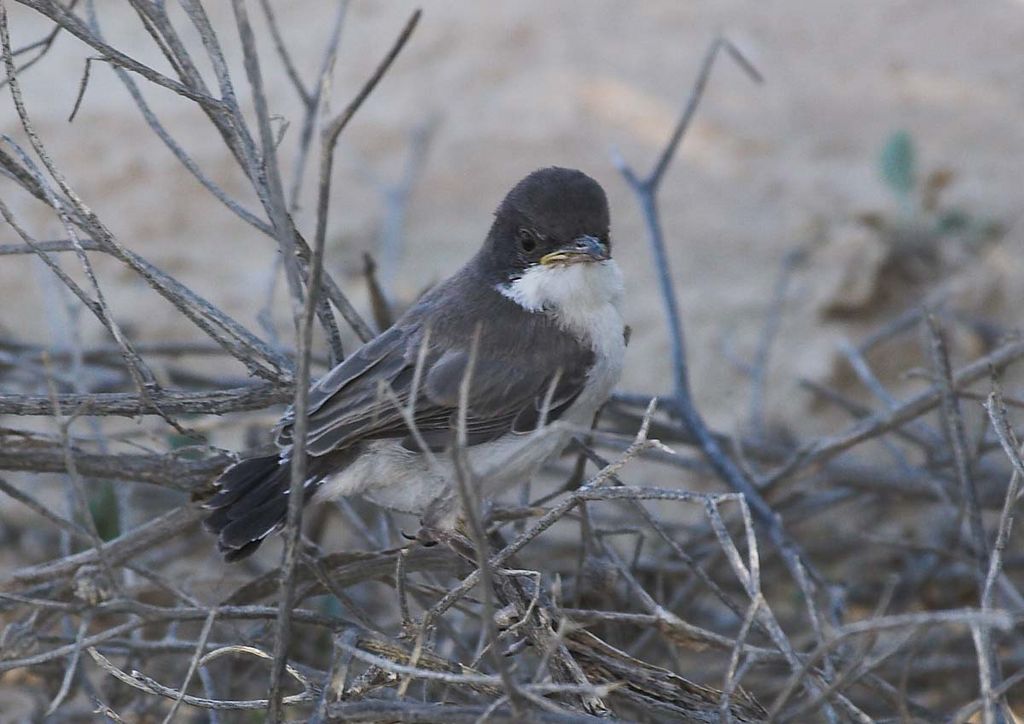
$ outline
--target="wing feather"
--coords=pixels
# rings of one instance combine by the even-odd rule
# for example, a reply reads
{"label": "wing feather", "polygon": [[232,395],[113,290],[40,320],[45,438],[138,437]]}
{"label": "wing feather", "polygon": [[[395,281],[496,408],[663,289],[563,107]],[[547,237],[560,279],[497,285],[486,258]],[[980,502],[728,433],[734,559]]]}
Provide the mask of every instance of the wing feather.
{"label": "wing feather", "polygon": [[[425,333],[421,320],[427,315],[410,315],[362,347],[310,388],[308,453],[319,457],[372,439],[397,439],[408,449],[419,450],[418,437],[430,450],[442,450],[450,444],[457,421],[460,390],[471,359],[471,340],[453,333]],[[555,421],[581,394],[594,361],[594,351],[547,323],[543,314],[528,317],[525,338],[508,339],[507,326],[497,321],[483,329],[469,387],[466,433],[470,445],[488,442],[510,432],[530,432],[538,426],[548,402],[547,421]],[[277,441],[283,449],[291,445],[294,414],[290,409],[279,423]],[[396,402],[407,408],[414,394],[413,419],[418,435],[413,434]],[[412,389],[421,343],[427,344],[418,389]]]}

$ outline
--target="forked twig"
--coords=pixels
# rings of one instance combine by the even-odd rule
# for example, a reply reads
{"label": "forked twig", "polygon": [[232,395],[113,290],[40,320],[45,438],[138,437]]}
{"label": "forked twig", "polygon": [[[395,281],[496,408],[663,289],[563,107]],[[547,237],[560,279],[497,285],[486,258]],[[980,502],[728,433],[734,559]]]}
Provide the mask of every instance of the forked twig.
{"label": "forked twig", "polygon": [[[713,41],[705,55],[697,79],[692,88],[674,130],[650,172],[646,176],[640,177],[617,155],[614,162],[633,191],[642,209],[655,262],[669,329],[674,374],[673,383],[674,411],[697,441],[709,464],[733,490],[744,495],[757,522],[764,527],[786,562],[792,576],[804,589],[807,585],[805,571],[810,565],[801,549],[785,532],[778,517],[740,467],[726,454],[710,431],[694,404],[691,394],[681,315],[673,281],[657,202],[658,192],[665,173],[698,107],[715,61],[720,51],[726,51],[754,81],[760,82],[762,78],[752,65],[730,41],[720,36]],[[807,604],[816,629],[820,631],[814,602],[809,594]]]}
{"label": "forked twig", "polygon": [[412,15],[387,54],[356,96],[339,116],[330,122],[323,132],[321,152],[320,185],[317,208],[317,227],[314,243],[309,287],[301,319],[299,343],[299,365],[294,402],[293,443],[291,450],[291,476],[283,558],[277,635],[275,640],[270,692],[270,720],[277,721],[280,717],[281,685],[287,660],[294,579],[307,477],[306,440],[308,421],[307,403],[310,379],[313,316],[318,302],[325,244],[328,203],[334,150],[340,133],[383,77],[410,37],[420,17],[418,9]]}

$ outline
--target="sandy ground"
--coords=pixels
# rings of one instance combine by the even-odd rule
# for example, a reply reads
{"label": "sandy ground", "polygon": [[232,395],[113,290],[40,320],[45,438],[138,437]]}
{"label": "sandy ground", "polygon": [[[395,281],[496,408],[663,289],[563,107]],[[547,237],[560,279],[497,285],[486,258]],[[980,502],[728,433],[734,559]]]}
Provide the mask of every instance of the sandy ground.
{"label": "sandy ground", "polygon": [[[604,183],[611,198],[616,252],[626,273],[634,338],[623,388],[652,391],[669,388],[668,345],[641,217],[627,188],[609,161],[612,148],[642,169],[648,166],[668,133],[710,40],[723,29],[752,57],[768,81],[756,87],[729,61],[716,68],[706,99],[665,183],[661,199],[675,279],[684,311],[695,391],[702,407],[717,425],[733,426],[747,415],[746,380],[723,353],[723,338],[743,358],[753,353],[781,261],[789,250],[818,238],[814,253],[792,283],[771,368],[773,414],[804,430],[808,398],[794,388],[798,374],[822,379],[834,373],[836,340],[861,336],[881,321],[866,313],[829,321],[821,310],[844,284],[871,288],[884,248],[851,218],[868,211],[896,214],[897,204],[878,174],[878,153],[898,128],[911,132],[923,171],[945,165],[956,173],[945,201],[1010,228],[1006,238],[970,260],[967,291],[956,296],[969,310],[1018,326],[1023,281],[1020,229],[1014,227],[1024,192],[1020,179],[1024,100],[1024,2],[1001,0],[981,4],[927,0],[838,3],[798,0],[774,3],[651,1],[639,4],[598,2],[428,3],[419,30],[392,72],[346,133],[335,178],[329,264],[364,310],[368,302],[357,271],[362,250],[375,251],[384,208],[366,175],[392,180],[400,175],[413,129],[435,116],[438,123],[407,218],[404,252],[387,274],[395,298],[408,300],[423,286],[446,275],[474,250],[486,231],[493,208],[510,185],[533,168],[553,164],[581,167]],[[124,242],[249,325],[253,325],[275,252],[271,241],[242,223],[208,196],[149,131],[111,70],[95,63],[81,111],[68,125],[87,50],[75,39],[62,36],[49,56],[23,77],[27,104],[45,142],[77,191]],[[356,1],[347,19],[334,89],[336,109],[349,98],[387,47],[414,4]],[[45,271],[26,257],[0,258],[0,332],[42,342],[51,341],[53,314],[43,290]],[[146,88],[147,99],[202,167],[251,209],[258,206],[213,130],[189,104],[162,90]],[[138,339],[196,339],[200,335],[127,272],[100,261],[101,280],[117,315]],[[279,2],[275,6],[301,72],[313,77],[332,13],[327,2]],[[106,37],[158,68],[166,67],[135,19],[121,4],[99,2]],[[301,116],[295,94],[263,45],[272,111],[292,123],[280,150],[289,170]],[[0,194],[38,238],[61,237],[60,227],[2,180]],[[38,37],[46,28],[32,13],[13,7],[11,24],[16,46]],[[234,61],[239,56],[228,3],[209,3]],[[7,92],[0,103],[0,129],[22,140]],[[311,231],[312,184],[307,182],[299,225]],[[5,226],[0,243],[17,241]]]}

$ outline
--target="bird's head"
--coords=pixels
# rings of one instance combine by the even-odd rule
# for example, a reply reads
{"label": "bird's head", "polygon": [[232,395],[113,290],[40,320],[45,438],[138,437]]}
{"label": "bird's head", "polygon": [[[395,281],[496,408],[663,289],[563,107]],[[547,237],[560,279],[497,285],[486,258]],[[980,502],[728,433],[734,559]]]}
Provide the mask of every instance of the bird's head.
{"label": "bird's head", "polygon": [[608,202],[603,189],[595,180],[578,170],[550,166],[531,173],[514,186],[499,206],[484,251],[494,268],[511,276],[521,275],[532,267],[566,266],[606,261],[611,257]]}
{"label": "bird's head", "polygon": [[594,180],[578,170],[550,167],[533,172],[514,186],[497,209],[494,222],[477,263],[482,264],[499,292],[530,312],[548,311],[563,319],[584,318],[607,303],[618,304],[623,292],[621,274],[611,255],[608,202],[602,187]]}

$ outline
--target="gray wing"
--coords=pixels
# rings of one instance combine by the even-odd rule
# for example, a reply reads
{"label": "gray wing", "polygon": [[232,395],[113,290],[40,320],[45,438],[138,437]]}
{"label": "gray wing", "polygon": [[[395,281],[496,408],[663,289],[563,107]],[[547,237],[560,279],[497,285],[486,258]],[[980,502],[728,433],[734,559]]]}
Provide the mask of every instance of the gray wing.
{"label": "gray wing", "polygon": [[[308,418],[307,451],[316,456],[344,448],[375,430],[391,427],[402,419],[398,408],[391,402],[385,390],[403,387],[407,370],[413,369],[407,358],[408,332],[393,326],[360,348],[316,382],[310,390],[307,410]],[[289,408],[278,424],[277,444],[284,449],[293,443],[294,410]]]}
{"label": "gray wing", "polygon": [[[368,343],[318,381],[310,391],[307,448],[310,455],[319,456],[345,449],[365,440],[399,438],[408,449],[443,449],[450,443],[457,421],[460,388],[471,357],[467,339],[457,343],[437,341],[425,351],[419,376],[415,372],[424,336],[418,326],[392,328]],[[484,443],[509,432],[530,432],[541,422],[546,405],[548,422],[557,419],[580,394],[593,361],[593,352],[577,345],[546,355],[543,345],[525,345],[511,350],[496,345],[480,345],[500,352],[478,355],[470,381],[466,430],[469,445]],[[278,444],[285,448],[292,443],[293,412],[289,410],[278,425]],[[407,406],[415,394],[412,416],[418,435],[412,433],[397,405]]]}

